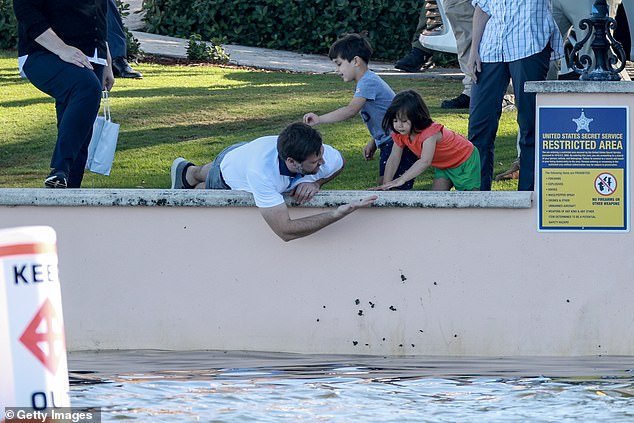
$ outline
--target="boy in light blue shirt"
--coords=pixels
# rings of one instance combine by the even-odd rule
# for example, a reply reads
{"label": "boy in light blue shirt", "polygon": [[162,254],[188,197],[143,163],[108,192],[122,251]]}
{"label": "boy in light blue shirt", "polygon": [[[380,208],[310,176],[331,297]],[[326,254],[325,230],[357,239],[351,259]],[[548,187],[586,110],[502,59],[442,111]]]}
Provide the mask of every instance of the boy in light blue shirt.
{"label": "boy in light blue shirt", "polygon": [[[329,58],[335,63],[337,72],[345,82],[356,81],[356,86],[354,96],[348,105],[322,115],[308,113],[304,115],[303,121],[311,126],[323,123],[332,123],[346,120],[359,114],[366,125],[372,137],[363,149],[364,159],[372,160],[378,147],[380,152],[379,175],[378,183],[381,184],[387,160],[391,152],[393,142],[389,133],[382,128],[382,122],[386,111],[395,96],[394,92],[382,78],[369,69],[368,65],[372,51],[369,41],[364,36],[357,34],[348,34],[334,42],[329,51]],[[402,159],[396,175],[400,175],[410,167],[418,158],[410,151],[404,148]],[[413,179],[398,189],[410,189],[413,185]]]}

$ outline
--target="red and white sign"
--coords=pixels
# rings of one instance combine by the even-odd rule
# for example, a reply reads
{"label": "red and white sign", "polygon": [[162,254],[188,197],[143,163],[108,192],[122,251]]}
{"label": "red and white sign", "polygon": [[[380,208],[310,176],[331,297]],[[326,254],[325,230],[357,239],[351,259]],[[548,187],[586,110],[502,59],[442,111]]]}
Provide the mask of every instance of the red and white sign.
{"label": "red and white sign", "polygon": [[49,407],[70,407],[67,362],[60,285],[59,281],[55,231],[49,227],[24,227],[0,230],[0,407],[30,407],[37,410]]}

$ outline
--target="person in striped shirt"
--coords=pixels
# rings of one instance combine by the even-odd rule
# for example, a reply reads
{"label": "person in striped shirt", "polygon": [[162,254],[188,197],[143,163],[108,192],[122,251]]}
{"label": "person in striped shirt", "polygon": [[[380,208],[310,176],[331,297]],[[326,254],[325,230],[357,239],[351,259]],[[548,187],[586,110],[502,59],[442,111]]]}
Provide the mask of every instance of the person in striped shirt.
{"label": "person in striped shirt", "polygon": [[559,59],[563,52],[563,40],[551,12],[551,0],[472,0],[475,9],[473,23],[472,44],[467,68],[473,80],[470,109],[468,137],[479,150],[481,161],[481,190],[490,190],[493,178],[494,158],[494,143],[501,113],[502,100],[510,80],[513,84],[519,129],[520,167],[518,190],[532,191],[534,187],[535,143],[535,93],[525,93],[524,82],[546,80],[550,61]]}

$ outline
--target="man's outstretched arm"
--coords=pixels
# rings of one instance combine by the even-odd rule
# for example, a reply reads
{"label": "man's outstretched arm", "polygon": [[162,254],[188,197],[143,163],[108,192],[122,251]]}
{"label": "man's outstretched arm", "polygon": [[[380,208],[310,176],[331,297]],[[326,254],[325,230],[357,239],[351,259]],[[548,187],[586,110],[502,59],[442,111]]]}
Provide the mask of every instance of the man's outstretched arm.
{"label": "man's outstretched arm", "polygon": [[338,208],[321,213],[292,220],[289,214],[288,206],[284,203],[270,208],[259,208],[264,219],[274,232],[284,241],[288,241],[309,235],[341,219],[361,207],[367,207],[374,203],[378,196],[370,196],[357,201],[339,206]]}

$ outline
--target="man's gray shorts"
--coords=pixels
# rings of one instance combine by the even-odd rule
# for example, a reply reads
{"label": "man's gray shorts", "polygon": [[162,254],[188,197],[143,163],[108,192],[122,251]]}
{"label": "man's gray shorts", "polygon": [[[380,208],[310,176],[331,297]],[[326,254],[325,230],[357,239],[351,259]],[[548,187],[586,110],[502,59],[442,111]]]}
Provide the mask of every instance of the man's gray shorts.
{"label": "man's gray shorts", "polygon": [[222,176],[220,166],[223,159],[227,153],[247,143],[248,142],[241,142],[232,145],[226,148],[219,153],[217,157],[213,160],[205,182],[205,189],[222,189],[229,190],[231,189],[225,182]]}

